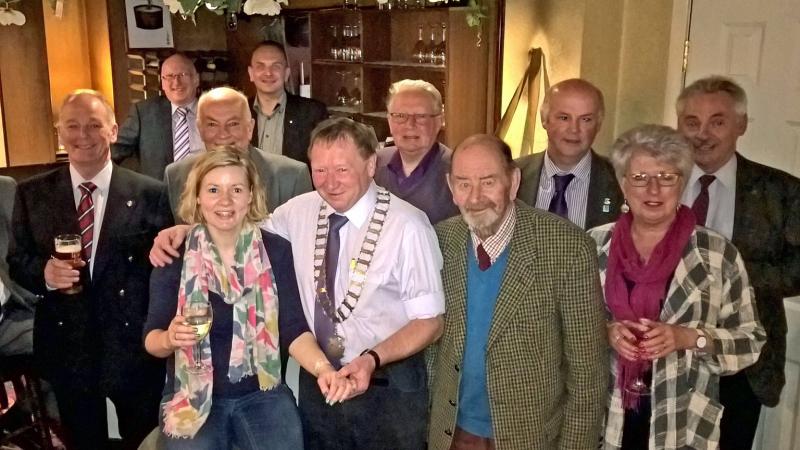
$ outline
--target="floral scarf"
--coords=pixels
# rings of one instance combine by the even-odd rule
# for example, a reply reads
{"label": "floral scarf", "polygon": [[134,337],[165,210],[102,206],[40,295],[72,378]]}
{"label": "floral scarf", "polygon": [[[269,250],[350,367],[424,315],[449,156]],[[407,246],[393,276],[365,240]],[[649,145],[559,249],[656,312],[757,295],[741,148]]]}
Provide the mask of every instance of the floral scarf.
{"label": "floral scarf", "polygon": [[[228,377],[234,384],[246,376],[256,374],[261,390],[268,390],[279,384],[281,366],[279,354],[278,325],[278,298],[270,263],[263,243],[260,229],[253,224],[245,223],[237,240],[234,258],[235,266],[231,268],[225,266],[204,225],[196,225],[189,231],[181,274],[177,310],[179,314],[186,302],[208,301],[209,291],[219,293],[226,303],[233,305],[233,328]],[[163,404],[164,433],[172,437],[194,437],[208,417],[212,401],[213,371],[197,375],[188,372],[187,368],[194,365],[192,346],[175,350],[175,392],[172,398]],[[204,364],[211,365],[210,339],[204,339],[201,345],[201,357]]]}
{"label": "floral scarf", "polygon": [[[631,231],[632,214],[622,214],[616,223],[611,238],[604,290],[606,302],[614,320],[628,320],[637,322],[641,317],[657,322],[666,295],[667,285],[671,279],[694,229],[696,220],[690,209],[681,205],[676,216],[663,238],[655,247],[647,263],[643,264],[633,242]],[[617,359],[618,367],[617,383],[620,388],[624,409],[637,409],[639,401],[639,396],[624,389],[635,379],[643,376],[651,366],[651,361],[629,361],[621,357]],[[629,293],[626,279],[631,281],[633,286]]]}

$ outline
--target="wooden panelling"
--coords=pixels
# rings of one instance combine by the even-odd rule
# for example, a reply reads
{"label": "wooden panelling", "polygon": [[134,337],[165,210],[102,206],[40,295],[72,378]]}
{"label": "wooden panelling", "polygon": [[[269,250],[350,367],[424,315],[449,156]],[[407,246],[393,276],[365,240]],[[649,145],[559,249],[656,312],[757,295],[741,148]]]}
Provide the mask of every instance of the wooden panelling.
{"label": "wooden panelling", "polygon": [[50,99],[50,91],[43,19],[43,6],[41,1],[25,1],[14,4],[26,15],[27,21],[24,26],[0,26],[0,83],[2,83],[4,121],[9,165],[24,165],[51,162],[55,160],[56,143]]}

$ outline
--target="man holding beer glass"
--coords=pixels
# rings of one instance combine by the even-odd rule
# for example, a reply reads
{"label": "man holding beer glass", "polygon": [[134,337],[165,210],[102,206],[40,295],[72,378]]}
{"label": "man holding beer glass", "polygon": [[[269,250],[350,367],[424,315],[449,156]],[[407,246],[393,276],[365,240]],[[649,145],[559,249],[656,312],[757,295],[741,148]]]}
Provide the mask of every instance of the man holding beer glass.
{"label": "man holding beer glass", "polygon": [[43,377],[51,382],[57,399],[63,428],[69,449],[102,449],[108,447],[105,398],[109,398],[115,406],[124,448],[135,448],[157,424],[160,393],[164,376],[164,363],[146,354],[141,344],[143,324],[148,309],[150,265],[146,254],[157,231],[170,224],[171,216],[162,183],[111,164],[109,147],[118,135],[113,110],[103,97],[95,91],[79,90],[68,95],[63,103],[57,125],[59,137],[68,154],[70,164],[19,183],[14,211],[12,241],[8,258],[12,279],[42,298],[36,305],[34,327],[34,355]]}

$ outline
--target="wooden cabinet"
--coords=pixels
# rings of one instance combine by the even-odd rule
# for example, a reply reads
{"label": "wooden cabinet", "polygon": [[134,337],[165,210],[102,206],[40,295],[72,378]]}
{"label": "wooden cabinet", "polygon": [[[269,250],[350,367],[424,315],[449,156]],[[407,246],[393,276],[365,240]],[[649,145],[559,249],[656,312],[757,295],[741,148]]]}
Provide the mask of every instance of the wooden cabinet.
{"label": "wooden cabinet", "polygon": [[[426,80],[436,86],[443,95],[445,119],[442,141],[452,147],[469,135],[486,131],[488,62],[489,52],[485,43],[479,46],[476,31],[468,27],[466,21],[467,8],[457,7],[383,11],[375,9],[350,10],[345,8],[314,11],[310,13],[310,26],[312,69],[311,74],[312,97],[326,103],[333,114],[345,114],[375,126],[380,138],[386,126],[386,96],[391,83],[406,78]],[[413,51],[418,40],[420,26],[425,45],[429,47],[432,33],[435,45],[441,43],[442,27],[445,27],[446,57],[444,63],[417,62]]]}

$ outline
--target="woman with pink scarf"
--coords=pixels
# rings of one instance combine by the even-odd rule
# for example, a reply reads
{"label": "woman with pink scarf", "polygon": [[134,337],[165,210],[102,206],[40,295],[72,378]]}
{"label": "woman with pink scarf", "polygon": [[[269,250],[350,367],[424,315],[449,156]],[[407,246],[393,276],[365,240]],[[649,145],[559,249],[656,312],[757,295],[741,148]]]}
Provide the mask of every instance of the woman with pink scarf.
{"label": "woman with pink scarf", "polygon": [[718,401],[719,376],[737,372],[754,363],[765,340],[765,333],[755,310],[753,294],[743,262],[736,248],[721,235],[697,225],[693,210],[679,203],[693,166],[692,147],[680,134],[667,126],[645,125],[626,132],[614,144],[610,158],[627,203],[618,221],[588,231],[597,243],[601,279],[609,316],[607,329],[611,352],[612,383],[604,437],[604,449],[718,449],[719,425],[722,409]]}

